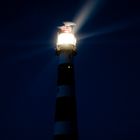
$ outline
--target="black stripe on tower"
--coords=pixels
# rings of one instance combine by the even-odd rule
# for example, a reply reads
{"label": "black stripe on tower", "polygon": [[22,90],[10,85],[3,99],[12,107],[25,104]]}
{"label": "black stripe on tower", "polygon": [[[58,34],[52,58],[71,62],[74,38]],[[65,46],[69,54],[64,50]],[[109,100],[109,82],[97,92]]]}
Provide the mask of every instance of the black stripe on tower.
{"label": "black stripe on tower", "polygon": [[78,138],[77,139],[77,134],[72,134],[74,135],[55,135],[54,140],[77,140]]}
{"label": "black stripe on tower", "polygon": [[56,110],[55,117],[55,121],[64,121],[75,120],[76,118],[75,119],[76,115],[76,104],[75,99],[74,97],[70,97],[64,96],[65,97],[60,97],[56,99]]}
{"label": "black stripe on tower", "polygon": [[74,85],[74,69],[73,71],[74,67],[73,69],[73,64],[69,63],[65,63],[63,64],[59,64],[58,69],[58,81],[57,82],[58,86],[61,85]]}

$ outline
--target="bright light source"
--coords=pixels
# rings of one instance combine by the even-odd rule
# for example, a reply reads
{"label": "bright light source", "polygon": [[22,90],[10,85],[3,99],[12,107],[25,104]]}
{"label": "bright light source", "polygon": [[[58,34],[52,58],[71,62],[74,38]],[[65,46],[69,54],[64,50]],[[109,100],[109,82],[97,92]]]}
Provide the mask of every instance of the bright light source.
{"label": "bright light source", "polygon": [[56,46],[56,53],[59,55],[62,51],[62,53],[64,52],[68,53],[66,52],[72,52],[70,53],[76,54],[76,38],[74,33],[74,29],[75,23],[71,22],[64,22],[64,25],[58,27],[57,39]]}
{"label": "bright light source", "polygon": [[58,36],[57,40],[57,44],[58,46],[61,45],[67,46],[71,45],[75,46],[76,44],[76,39],[74,35],[75,34],[69,33],[60,33]]}

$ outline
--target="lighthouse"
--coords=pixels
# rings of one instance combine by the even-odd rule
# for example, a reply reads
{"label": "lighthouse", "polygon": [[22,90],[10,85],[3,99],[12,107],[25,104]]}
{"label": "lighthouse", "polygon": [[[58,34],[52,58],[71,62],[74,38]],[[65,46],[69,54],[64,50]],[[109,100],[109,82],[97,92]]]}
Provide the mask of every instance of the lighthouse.
{"label": "lighthouse", "polygon": [[56,99],[55,110],[54,135],[54,140],[78,140],[77,123],[77,114],[76,103],[75,86],[74,67],[74,57],[75,57],[77,53],[76,42],[76,38],[74,32],[75,27],[76,25],[72,22],[64,22],[64,24],[63,25],[58,27],[57,39],[56,48],[56,54],[58,57],[59,62],[58,65],[57,74],[58,72],[57,79],[57,88]]}

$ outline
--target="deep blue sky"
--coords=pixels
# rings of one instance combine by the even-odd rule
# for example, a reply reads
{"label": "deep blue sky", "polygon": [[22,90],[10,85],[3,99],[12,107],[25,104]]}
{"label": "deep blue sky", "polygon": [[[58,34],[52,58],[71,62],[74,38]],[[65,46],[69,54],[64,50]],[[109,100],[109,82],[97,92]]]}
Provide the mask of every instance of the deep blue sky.
{"label": "deep blue sky", "polygon": [[[140,30],[139,26],[140,22],[140,13],[138,1],[119,0],[117,1],[102,0],[100,4],[97,8],[96,14],[91,14],[85,24],[79,32],[79,36],[85,34],[96,32],[95,36],[79,41],[78,46],[78,54],[75,58],[75,73],[78,116],[78,123],[80,140],[140,140],[140,52]],[[0,78],[0,134],[0,140],[52,140],[53,122],[55,107],[55,103],[57,71],[57,58],[54,52],[54,43],[56,28],[63,21],[68,20],[72,20],[85,2],[82,0],[77,1],[75,0],[46,0],[26,1],[22,0],[18,1],[13,1],[9,0],[0,4]]]}

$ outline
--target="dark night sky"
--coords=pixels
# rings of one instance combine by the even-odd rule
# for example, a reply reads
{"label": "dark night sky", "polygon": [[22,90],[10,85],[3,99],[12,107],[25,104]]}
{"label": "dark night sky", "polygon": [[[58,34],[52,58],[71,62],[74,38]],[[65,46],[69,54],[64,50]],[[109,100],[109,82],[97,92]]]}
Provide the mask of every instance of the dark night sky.
{"label": "dark night sky", "polygon": [[[83,27],[79,30],[79,35],[95,32],[94,36],[86,39],[80,40],[78,44],[78,54],[75,58],[75,73],[78,116],[78,123],[80,140],[140,140],[140,52],[140,30],[139,26],[140,22],[140,7],[137,0],[132,1],[124,0],[112,1],[106,0],[102,0],[98,6],[96,11],[88,18]],[[75,1],[77,0],[47,0],[25,1],[23,0],[15,1],[8,0],[0,4],[0,78],[0,140],[52,140],[53,122],[55,107],[55,103],[57,71],[57,58],[54,52],[55,43],[54,40],[57,27],[62,21],[69,20],[73,20],[76,14],[85,3],[83,0]]]}

